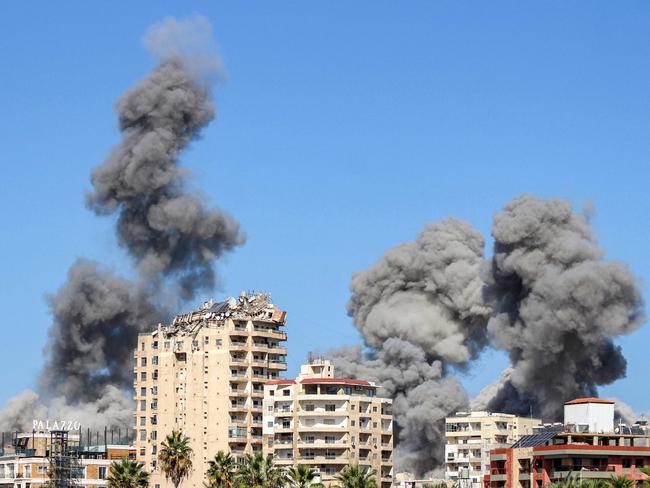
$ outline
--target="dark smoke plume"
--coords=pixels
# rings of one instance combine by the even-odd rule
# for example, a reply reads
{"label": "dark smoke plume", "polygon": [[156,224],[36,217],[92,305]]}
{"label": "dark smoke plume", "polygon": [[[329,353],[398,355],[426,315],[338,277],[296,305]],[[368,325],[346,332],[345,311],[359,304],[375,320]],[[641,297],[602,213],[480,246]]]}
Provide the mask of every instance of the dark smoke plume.
{"label": "dark smoke plume", "polygon": [[597,396],[597,386],[607,384],[625,376],[626,362],[620,348],[612,342],[615,337],[635,330],[643,323],[642,300],[637,280],[624,264],[603,260],[604,251],[597,245],[587,218],[572,211],[570,203],[559,200],[547,200],[525,195],[514,200],[495,216],[492,233],[495,241],[494,253],[487,279],[486,297],[495,310],[487,326],[493,345],[510,353],[511,372],[488,404],[490,409],[525,414],[532,408],[534,413],[548,419],[561,419],[562,405],[566,400],[581,396]]}
{"label": "dark smoke plume", "polygon": [[482,284],[479,271],[482,261],[484,242],[481,234],[465,223],[454,219],[426,226],[415,241],[401,245],[391,250],[370,268],[354,275],[351,286],[352,294],[348,309],[369,350],[365,353],[359,348],[337,350],[329,352],[338,370],[345,375],[376,380],[384,392],[394,399],[394,418],[396,425],[396,465],[420,475],[438,466],[444,447],[444,417],[453,411],[468,406],[468,399],[461,385],[449,373],[451,367],[464,368],[486,345],[485,323],[491,310],[482,303]]}
{"label": "dark smoke plume", "polygon": [[244,239],[236,222],[220,211],[206,207],[203,201],[185,190],[185,172],[177,166],[179,155],[215,115],[208,81],[220,63],[200,43],[211,39],[211,27],[205,19],[196,17],[186,21],[168,19],[150,30],[144,42],[161,57],[161,62],[150,74],[118,100],[117,108],[122,140],[92,175],[93,190],[87,197],[88,206],[99,215],[117,214],[117,239],[136,265],[136,280],[130,281],[116,276],[96,263],[80,259],[69,270],[67,282],[49,299],[53,320],[45,350],[46,359],[39,385],[40,397],[32,392],[25,392],[10,400],[0,415],[0,430],[32,428],[25,424],[25,415],[69,415],[89,427],[131,426],[133,409],[130,390],[132,382],[132,354],[138,332],[148,329],[171,314],[169,298],[179,294],[187,300],[215,285],[214,261],[226,252],[243,243]]}

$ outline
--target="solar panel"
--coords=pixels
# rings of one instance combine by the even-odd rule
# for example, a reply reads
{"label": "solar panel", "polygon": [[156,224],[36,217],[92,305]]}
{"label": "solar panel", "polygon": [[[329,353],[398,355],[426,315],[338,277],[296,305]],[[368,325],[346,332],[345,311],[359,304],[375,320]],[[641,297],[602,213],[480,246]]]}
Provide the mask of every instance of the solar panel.
{"label": "solar panel", "polygon": [[563,430],[562,425],[557,427],[553,427],[549,429],[539,433],[522,436],[512,447],[513,448],[533,447],[540,446],[544,445],[551,439],[559,432]]}

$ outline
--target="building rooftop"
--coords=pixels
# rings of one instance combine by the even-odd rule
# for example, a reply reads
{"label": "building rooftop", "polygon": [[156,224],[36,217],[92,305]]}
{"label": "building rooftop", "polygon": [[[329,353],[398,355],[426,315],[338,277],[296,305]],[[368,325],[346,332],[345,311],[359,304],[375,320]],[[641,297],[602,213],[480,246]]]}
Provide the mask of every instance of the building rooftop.
{"label": "building rooftop", "polygon": [[566,401],[564,405],[571,405],[591,403],[606,404],[615,404],[615,402],[610,400],[593,397],[588,397],[584,398],[578,398],[570,401]]}

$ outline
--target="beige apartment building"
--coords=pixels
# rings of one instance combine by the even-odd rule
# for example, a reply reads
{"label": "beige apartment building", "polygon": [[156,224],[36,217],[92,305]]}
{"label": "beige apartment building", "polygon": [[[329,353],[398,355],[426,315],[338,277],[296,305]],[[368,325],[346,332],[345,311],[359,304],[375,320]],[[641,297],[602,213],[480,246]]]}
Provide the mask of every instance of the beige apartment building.
{"label": "beige apartment building", "polygon": [[521,436],[533,433],[533,427],[541,423],[540,419],[516,416],[511,414],[495,413],[483,411],[458,412],[454,415],[445,419],[446,433],[445,458],[446,465],[445,478],[459,483],[460,488],[481,488],[484,475],[490,472],[490,450],[507,447],[519,440]]}
{"label": "beige apartment building", "polygon": [[161,443],[172,430],[179,430],[189,437],[194,454],[192,475],[186,482],[187,486],[201,487],[208,463],[219,450],[229,452],[239,460],[247,453],[262,451],[262,407],[265,381],[278,378],[286,368],[286,349],[281,345],[285,340],[286,313],[271,303],[269,295],[264,293],[243,294],[218,303],[208,302],[193,312],[175,317],[171,325],[159,325],[153,332],[139,335],[135,357],[134,380],[136,406],[135,419],[137,457],[151,473],[150,485],[155,488],[170,486],[159,469],[157,458]]}
{"label": "beige apartment building", "polygon": [[393,424],[390,399],[377,397],[377,386],[369,381],[335,378],[333,367],[328,360],[313,359],[301,367],[300,375],[294,380],[282,379],[268,381],[264,387],[264,452],[274,454],[277,465],[286,467],[301,464],[310,466],[318,472],[321,482],[328,485],[334,481],[334,477],[346,466],[356,464],[375,471],[377,484],[382,487],[390,487],[392,483],[393,467]]}

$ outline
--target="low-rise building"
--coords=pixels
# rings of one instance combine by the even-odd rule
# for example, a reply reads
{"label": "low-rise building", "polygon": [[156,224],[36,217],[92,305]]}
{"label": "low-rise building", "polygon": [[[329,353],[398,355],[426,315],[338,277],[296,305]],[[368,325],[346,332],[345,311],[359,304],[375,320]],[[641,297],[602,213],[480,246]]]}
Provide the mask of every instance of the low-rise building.
{"label": "low-rise building", "polygon": [[645,480],[649,477],[639,470],[650,465],[650,434],[644,422],[633,425],[614,424],[614,402],[595,398],[584,398],[565,403],[565,423],[535,427],[535,433],[523,437],[510,447],[492,450],[490,454],[490,472],[485,478],[485,488],[537,488],[572,477],[577,480],[608,480],[615,476],[623,476],[633,480]]}
{"label": "low-rise building", "polygon": [[300,375],[294,380],[270,380],[264,386],[263,447],[264,452],[275,456],[277,465],[285,467],[301,464],[310,466],[318,472],[322,483],[328,485],[335,481],[335,476],[348,465],[358,465],[375,471],[377,484],[382,487],[390,487],[392,483],[393,467],[393,423],[390,399],[377,396],[377,386],[369,381],[335,377],[333,367],[328,360],[314,359],[301,367]]}
{"label": "low-rise building", "polygon": [[104,436],[100,444],[93,444],[92,440],[84,442],[79,434],[72,434],[60,431],[54,432],[37,431],[25,433],[15,433],[9,446],[2,446],[0,453],[0,488],[26,488],[41,487],[55,479],[68,478],[74,481],[75,486],[92,487],[106,487],[111,463],[128,458],[135,459],[135,447],[126,439],[108,439]]}
{"label": "low-rise building", "polygon": [[522,436],[533,432],[533,426],[538,425],[541,421],[535,418],[521,417],[509,414],[480,411],[459,412],[445,419],[446,440],[445,451],[445,479],[455,482],[461,482],[463,488],[479,488],[483,483],[484,475],[489,472],[489,454],[492,449],[510,446]]}

